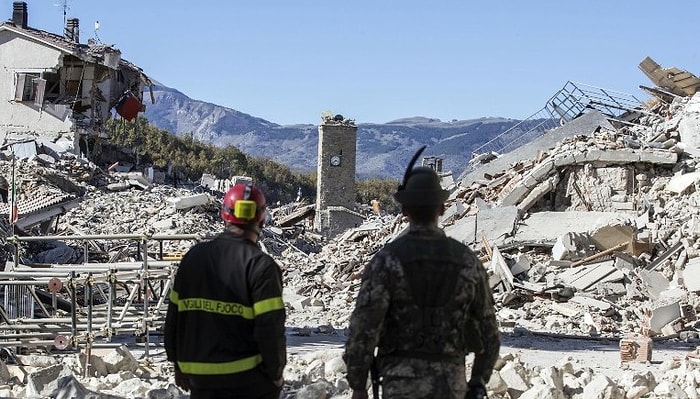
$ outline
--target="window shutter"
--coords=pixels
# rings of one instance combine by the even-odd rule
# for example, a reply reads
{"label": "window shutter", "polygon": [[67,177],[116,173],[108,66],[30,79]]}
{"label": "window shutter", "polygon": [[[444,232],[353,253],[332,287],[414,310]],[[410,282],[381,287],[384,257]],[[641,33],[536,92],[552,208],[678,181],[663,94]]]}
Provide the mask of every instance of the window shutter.
{"label": "window shutter", "polygon": [[22,73],[18,73],[17,75],[16,73],[17,78],[15,90],[15,94],[14,99],[16,101],[22,101],[23,97],[25,78],[26,78],[26,74]]}
{"label": "window shutter", "polygon": [[46,85],[46,80],[42,78],[37,78],[34,80],[36,84],[36,89],[35,93],[34,104],[39,107],[42,107],[43,103]]}

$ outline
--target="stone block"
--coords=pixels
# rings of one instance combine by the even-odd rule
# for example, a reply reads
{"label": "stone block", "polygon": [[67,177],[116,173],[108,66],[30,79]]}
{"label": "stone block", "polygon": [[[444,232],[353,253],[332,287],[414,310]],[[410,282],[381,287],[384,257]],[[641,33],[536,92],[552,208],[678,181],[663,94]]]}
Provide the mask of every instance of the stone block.
{"label": "stone block", "polygon": [[559,181],[559,176],[555,176],[537,185],[518,205],[518,209],[522,211],[526,211],[538,201],[546,194],[555,189]]}
{"label": "stone block", "polygon": [[169,201],[174,204],[175,208],[179,210],[192,208],[192,207],[205,205],[209,203],[210,199],[208,195],[204,193],[200,194],[197,194],[190,196],[174,198]]}
{"label": "stone block", "polygon": [[45,367],[29,374],[27,377],[26,392],[28,397],[49,397],[52,392],[57,388],[59,379],[63,377],[72,376],[73,374],[71,370],[66,366],[62,364],[56,364],[51,366]]}
{"label": "stone block", "polygon": [[506,383],[501,376],[499,370],[494,370],[489,380],[486,384],[487,391],[497,395],[501,395],[507,393],[508,387]]}
{"label": "stone block", "polygon": [[545,367],[540,370],[540,376],[548,387],[555,388],[558,390],[563,390],[564,386],[563,379],[563,371],[553,366],[548,366],[550,367]]}
{"label": "stone block", "polygon": [[303,387],[297,391],[295,395],[296,399],[324,399],[328,397],[329,391],[332,387],[332,385],[326,381],[322,380],[319,380]]}
{"label": "stone block", "polygon": [[106,376],[108,373],[107,366],[103,360],[98,356],[94,354],[91,355],[89,361],[89,365],[86,365],[86,359],[87,357],[85,353],[80,353],[79,357],[80,363],[82,370],[85,370],[86,366],[89,366],[87,376],[99,377]]}
{"label": "stone block", "polygon": [[325,374],[326,378],[338,376],[342,374],[346,373],[347,369],[346,365],[341,356],[337,356],[330,359],[325,363]]}
{"label": "stone block", "polygon": [[684,326],[681,318],[678,319],[673,321],[667,324],[661,328],[661,335],[664,336],[672,336],[677,334],[681,331],[683,330]]}
{"label": "stone block", "polygon": [[528,383],[527,372],[521,364],[514,362],[508,362],[499,372],[501,377],[506,384],[509,391],[515,391],[520,394],[529,389]]}
{"label": "stone block", "polygon": [[139,378],[133,377],[134,378],[125,379],[112,389],[121,396],[131,398],[140,398],[145,397],[149,389],[145,382]]}
{"label": "stone block", "polygon": [[530,258],[526,254],[518,253],[515,258],[515,262],[510,268],[511,274],[516,275],[526,272],[531,268],[532,262]]}
{"label": "stone block", "polygon": [[664,326],[680,318],[681,314],[680,306],[678,302],[675,302],[667,305],[657,307],[652,310],[652,315],[649,321],[649,328],[651,332],[658,334]]}
{"label": "stone block", "polygon": [[523,185],[518,185],[511,190],[511,192],[506,195],[501,202],[501,206],[511,206],[517,204],[530,193],[530,188]]}
{"label": "stone block", "polygon": [[4,384],[9,382],[12,378],[12,375],[9,370],[5,362],[1,360],[0,361],[0,384]]}
{"label": "stone block", "polygon": [[691,189],[694,190],[695,183],[700,179],[700,172],[693,172],[673,176],[670,180],[666,185],[664,189],[665,191],[670,192],[677,194],[687,193],[691,192]]}
{"label": "stone block", "polygon": [[644,287],[646,287],[648,296],[653,299],[659,299],[663,291],[667,290],[669,288],[670,284],[667,278],[660,272],[640,269],[634,273],[641,279]]}
{"label": "stone block", "polygon": [[105,362],[107,369],[109,373],[116,373],[122,371],[127,371],[134,372],[139,369],[139,363],[126,346],[123,345],[116,348],[103,357],[103,361]]}
{"label": "stone block", "polygon": [[689,292],[700,292],[700,257],[696,257],[688,261],[685,266],[682,273],[683,283],[686,288]]}
{"label": "stone block", "polygon": [[583,393],[583,398],[620,398],[624,397],[624,392],[622,392],[615,382],[605,375],[597,375],[586,385],[584,386]]}
{"label": "stone block", "polygon": [[627,392],[625,399],[637,399],[642,397],[653,390],[656,385],[656,381],[653,373],[649,371],[642,373],[630,370],[623,373],[618,384]]}

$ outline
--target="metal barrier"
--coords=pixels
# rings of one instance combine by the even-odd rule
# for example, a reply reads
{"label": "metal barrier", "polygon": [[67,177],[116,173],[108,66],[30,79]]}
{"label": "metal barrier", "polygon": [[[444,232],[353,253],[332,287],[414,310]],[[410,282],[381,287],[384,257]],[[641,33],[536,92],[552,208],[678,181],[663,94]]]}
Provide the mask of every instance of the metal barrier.
{"label": "metal barrier", "polygon": [[[14,263],[8,261],[5,272],[0,272],[0,293],[3,299],[0,311],[0,347],[15,347],[20,348],[43,347],[60,349],[77,348],[84,344],[88,354],[95,340],[110,342],[115,335],[130,334],[144,339],[147,359],[151,332],[161,329],[167,309],[167,300],[182,253],[164,253],[162,244],[166,241],[199,241],[206,238],[195,234],[171,235],[140,235],[119,234],[111,235],[40,236],[27,237],[13,236],[7,238],[15,247]],[[80,264],[20,264],[20,248],[23,242],[52,241],[79,242],[84,245],[84,262]],[[122,250],[124,241],[136,244],[137,261],[111,261],[107,263],[90,263],[88,248],[90,244],[98,248],[96,240],[120,243]],[[123,256],[123,250],[115,257]]]}
{"label": "metal barrier", "polygon": [[545,107],[501,133],[479,147],[472,151],[472,158],[480,154],[491,152],[501,154],[509,152],[545,134],[546,131],[559,126],[558,119],[553,118],[548,109]]}
{"label": "metal barrier", "polygon": [[547,101],[546,108],[552,117],[559,118],[564,124],[591,110],[596,110],[604,115],[622,122],[625,118],[625,114],[639,115],[643,114],[650,115],[644,108],[643,102],[631,94],[611,90],[576,82],[569,81],[553,96]]}
{"label": "metal barrier", "polygon": [[622,123],[631,124],[628,120],[641,115],[654,115],[644,109],[643,103],[633,95],[570,81],[554,95],[549,99],[544,107],[518,123],[472,151],[472,160],[482,154],[491,152],[497,154],[507,153],[543,135],[548,131],[569,122],[587,112],[595,110]]}

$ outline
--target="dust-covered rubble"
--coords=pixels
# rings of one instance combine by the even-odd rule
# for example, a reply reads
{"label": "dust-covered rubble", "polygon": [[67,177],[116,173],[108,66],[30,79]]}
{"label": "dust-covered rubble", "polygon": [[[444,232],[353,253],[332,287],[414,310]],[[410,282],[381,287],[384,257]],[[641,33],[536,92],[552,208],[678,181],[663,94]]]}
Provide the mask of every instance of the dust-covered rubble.
{"label": "dust-covered rubble", "polygon": [[[688,344],[686,355],[652,364],[653,355],[628,354],[613,372],[600,371],[563,354],[558,364],[531,364],[505,346],[488,387],[491,398],[586,398],[699,397],[700,355],[693,347],[698,340],[700,249],[700,219],[697,162],[685,138],[699,136],[700,96],[678,97],[670,104],[657,104],[636,124],[584,132],[543,150],[534,160],[514,159],[513,168],[469,182],[460,181],[449,187],[452,191],[442,223],[449,235],[474,247],[490,273],[502,332],[509,337],[547,335],[619,343],[632,341],[637,343],[674,341]],[[7,231],[3,238],[7,268],[12,269],[14,246],[19,244],[21,264],[75,264],[77,270],[89,261],[139,261],[139,251],[124,251],[123,241],[94,238],[92,245],[58,244],[61,236],[84,235],[192,235],[196,238],[166,240],[148,253],[183,253],[197,240],[213,236],[223,228],[218,213],[222,192],[154,184],[138,174],[104,171],[86,161],[63,154],[53,158],[44,153],[42,157],[0,160],[0,173],[8,177],[14,167],[17,171],[15,184],[21,200],[61,193],[73,195],[81,201],[63,212],[55,223],[28,222],[22,231]],[[384,244],[403,232],[408,223],[400,215],[368,215],[365,227],[328,241],[310,231],[307,219],[290,226],[278,226],[273,216],[263,233],[261,244],[280,264],[284,272],[289,338],[333,342],[315,350],[313,345],[291,349],[285,375],[285,396],[300,398],[347,398],[349,393],[341,357],[345,331],[365,264]],[[115,346],[113,336],[109,350],[91,346],[90,366],[85,365],[87,346],[62,351],[48,346],[31,346],[39,355],[24,355],[5,347],[0,368],[0,397],[130,397],[171,398],[186,397],[173,383],[172,368],[164,359],[157,329],[150,332],[151,353],[146,357],[141,341]],[[52,235],[57,239],[44,243],[12,241],[12,232],[25,236]],[[286,216],[308,204],[284,204]]]}

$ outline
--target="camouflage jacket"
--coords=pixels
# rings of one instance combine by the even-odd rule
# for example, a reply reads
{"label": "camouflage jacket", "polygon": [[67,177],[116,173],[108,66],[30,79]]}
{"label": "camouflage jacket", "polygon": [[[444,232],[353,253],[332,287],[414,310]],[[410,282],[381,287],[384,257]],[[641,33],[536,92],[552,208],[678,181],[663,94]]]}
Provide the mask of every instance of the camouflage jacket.
{"label": "camouflage jacket", "polygon": [[[386,384],[391,376],[402,377],[404,381],[423,378],[428,386],[434,383],[436,370],[445,370],[436,378],[451,379],[461,371],[461,381],[449,381],[448,385],[466,389],[464,374],[464,356],[469,352],[475,353],[471,377],[487,382],[497,359],[500,348],[500,336],[495,315],[494,302],[485,268],[472,251],[448,237],[440,229],[421,226],[411,226],[409,232],[395,241],[412,238],[420,249],[436,259],[431,267],[441,267],[439,253],[430,254],[434,247],[449,242],[450,247],[459,246],[461,254],[451,299],[453,303],[449,313],[442,314],[443,320],[431,321],[435,336],[456,338],[450,341],[438,341],[437,345],[426,336],[425,322],[416,322],[416,302],[412,295],[411,284],[421,284],[416,279],[406,275],[406,268],[399,259],[405,259],[404,254],[396,253],[397,249],[410,252],[410,247],[390,244],[377,253],[363,271],[362,283],[350,321],[349,332],[344,355],[350,388],[364,391],[375,348],[378,347],[380,372]],[[459,356],[458,360],[414,358],[403,349],[420,350],[424,343],[444,354]],[[461,331],[437,331],[441,328],[453,328],[460,326]],[[403,351],[400,357],[391,355]]]}

